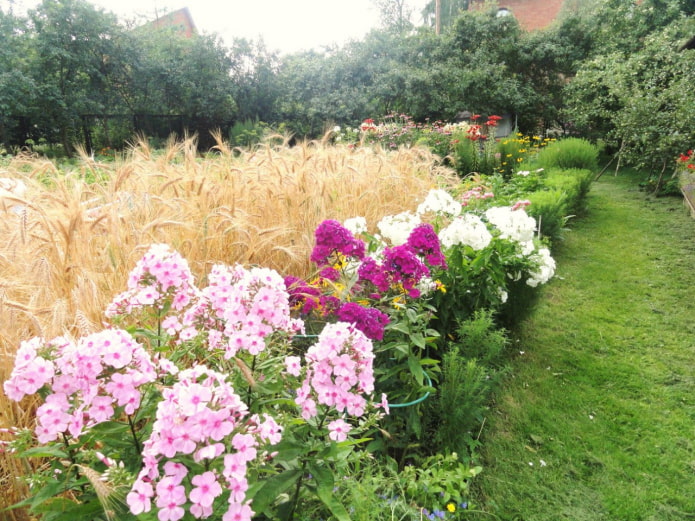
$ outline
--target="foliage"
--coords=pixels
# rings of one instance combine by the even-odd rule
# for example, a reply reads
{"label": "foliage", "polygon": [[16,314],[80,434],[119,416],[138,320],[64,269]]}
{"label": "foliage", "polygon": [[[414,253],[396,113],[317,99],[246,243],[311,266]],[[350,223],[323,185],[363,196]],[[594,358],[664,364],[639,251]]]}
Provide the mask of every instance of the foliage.
{"label": "foliage", "polygon": [[480,432],[490,405],[491,395],[499,383],[503,364],[503,355],[508,344],[506,333],[500,329],[490,311],[481,309],[476,311],[471,318],[460,323],[456,335],[456,341],[449,344],[449,348],[442,357],[442,380],[433,406],[428,412],[428,420],[434,427],[434,438],[441,452],[446,453],[470,454],[474,455],[479,444]]}
{"label": "foliage", "polygon": [[538,165],[544,168],[575,169],[587,169],[593,171],[597,170],[598,164],[598,151],[597,147],[586,140],[581,138],[565,138],[552,143],[539,152],[537,159]]}
{"label": "foliage", "polygon": [[622,48],[600,54],[583,65],[575,79],[567,86],[568,106],[568,117],[572,119],[577,130],[593,140],[600,137],[607,142],[621,162],[652,171],[655,179],[654,186],[658,187],[665,172],[672,164],[672,159],[692,142],[694,125],[692,84],[695,72],[692,66],[692,50],[680,49],[681,42],[692,35],[691,26],[685,21],[677,20],[663,29],[657,28],[639,40],[640,47],[628,53]]}

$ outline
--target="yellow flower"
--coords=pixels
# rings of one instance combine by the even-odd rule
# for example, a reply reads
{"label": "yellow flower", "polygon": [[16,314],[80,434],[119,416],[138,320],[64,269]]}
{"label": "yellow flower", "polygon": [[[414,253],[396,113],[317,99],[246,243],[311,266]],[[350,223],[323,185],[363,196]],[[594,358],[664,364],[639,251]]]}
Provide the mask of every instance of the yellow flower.
{"label": "yellow flower", "polygon": [[455,512],[456,508],[455,504],[453,503],[448,503],[446,507],[448,511],[452,513]]}
{"label": "yellow flower", "polygon": [[446,293],[446,286],[438,280],[435,280],[435,284],[436,290],[438,290],[442,292],[442,293]]}

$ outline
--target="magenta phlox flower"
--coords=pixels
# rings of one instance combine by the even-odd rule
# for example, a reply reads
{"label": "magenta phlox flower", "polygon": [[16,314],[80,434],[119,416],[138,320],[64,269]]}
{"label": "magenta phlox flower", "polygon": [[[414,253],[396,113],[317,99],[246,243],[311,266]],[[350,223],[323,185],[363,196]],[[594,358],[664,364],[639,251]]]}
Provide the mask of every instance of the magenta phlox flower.
{"label": "magenta phlox flower", "polygon": [[389,275],[379,263],[373,257],[369,257],[364,259],[358,270],[359,281],[370,282],[376,288],[379,293],[386,293],[389,289],[392,281]]}
{"label": "magenta phlox flower", "polygon": [[353,324],[369,338],[373,340],[382,340],[384,335],[384,331],[390,320],[386,314],[375,308],[363,306],[354,302],[345,302],[336,313],[337,318],[341,321]]}
{"label": "magenta phlox flower", "polygon": [[429,275],[430,271],[407,244],[397,246],[385,249],[383,266],[390,276],[393,283],[398,283],[402,284],[404,290],[412,297],[417,298],[420,294],[414,287],[419,283],[421,279]]}
{"label": "magenta phlox flower", "polygon": [[297,277],[291,276],[287,276],[284,280],[289,296],[289,305],[292,310],[298,310],[301,315],[307,315],[318,308],[319,304],[320,289]]}
{"label": "magenta phlox flower", "polygon": [[194,279],[187,262],[178,252],[172,251],[167,244],[153,244],[129,274],[127,285],[128,289],[116,297],[107,308],[106,317],[112,317],[133,312],[133,310],[147,306],[155,306],[161,309],[170,304],[174,310],[181,311],[197,294]]}
{"label": "magenta phlox flower", "polygon": [[438,236],[431,224],[425,223],[415,227],[409,236],[406,244],[418,255],[425,258],[425,260],[429,266],[443,269],[447,268],[446,259],[442,253],[440,241]]}
{"label": "magenta phlox flower", "polygon": [[310,258],[312,262],[321,267],[326,266],[332,266],[338,259],[340,255],[358,259],[362,259],[365,254],[365,244],[362,240],[355,238],[351,232],[336,220],[325,220],[315,229],[315,245]]}

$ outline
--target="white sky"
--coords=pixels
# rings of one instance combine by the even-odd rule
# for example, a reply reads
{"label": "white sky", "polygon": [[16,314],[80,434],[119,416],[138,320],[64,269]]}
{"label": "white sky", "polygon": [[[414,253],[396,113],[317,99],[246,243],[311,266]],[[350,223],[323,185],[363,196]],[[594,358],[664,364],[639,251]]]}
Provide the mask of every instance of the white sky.
{"label": "white sky", "polygon": [[[114,13],[122,19],[131,19],[137,17],[154,18],[157,11],[161,14],[187,7],[200,33],[218,33],[227,43],[236,36],[257,40],[261,36],[269,49],[287,53],[335,44],[342,44],[352,39],[360,39],[371,29],[379,26],[378,13],[371,0],[88,0],[92,4]],[[427,0],[408,0],[414,11],[412,22],[421,23],[420,12]],[[15,12],[21,12],[38,4],[40,0],[13,0]],[[6,12],[12,0],[0,0],[0,7]]]}

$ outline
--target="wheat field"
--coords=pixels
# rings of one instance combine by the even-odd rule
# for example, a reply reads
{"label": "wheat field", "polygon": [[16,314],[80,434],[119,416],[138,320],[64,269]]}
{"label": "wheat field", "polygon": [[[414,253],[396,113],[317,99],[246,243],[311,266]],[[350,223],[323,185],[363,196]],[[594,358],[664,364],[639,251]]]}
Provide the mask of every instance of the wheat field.
{"label": "wheat field", "polygon": [[[169,142],[164,150],[155,151],[142,139],[112,162],[98,162],[84,153],[72,169],[59,169],[51,160],[18,155],[0,169],[0,177],[21,180],[27,187],[24,196],[0,195],[0,376],[3,383],[11,373],[15,351],[21,341],[38,335],[49,339],[59,335],[78,337],[98,330],[104,326],[104,309],[115,295],[125,289],[127,275],[151,243],[166,242],[187,259],[199,284],[203,284],[206,271],[214,263],[257,265],[272,268],[285,275],[307,276],[311,271],[309,257],[313,243],[313,231],[322,220],[364,216],[372,228],[383,216],[415,209],[431,188],[456,186],[456,176],[438,163],[428,150],[417,148],[386,151],[379,148],[336,146],[324,140],[288,147],[286,138],[249,149],[232,149],[220,139],[214,152],[199,155],[195,138]],[[0,454],[0,489],[7,491],[0,501],[0,510],[24,497],[27,491],[18,477],[30,471],[23,462],[9,454]],[[0,390],[0,428],[33,426],[34,403],[27,397],[20,405],[9,401]],[[3,513],[12,520],[28,519],[20,510]]]}

